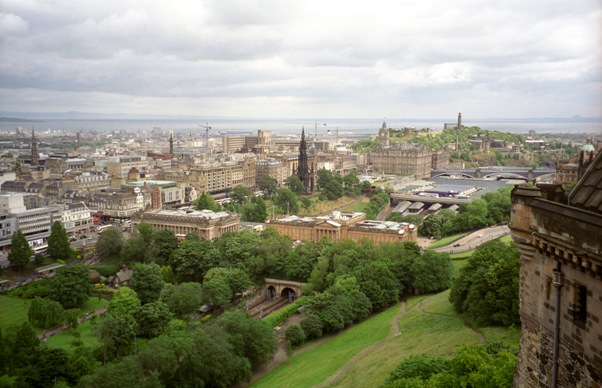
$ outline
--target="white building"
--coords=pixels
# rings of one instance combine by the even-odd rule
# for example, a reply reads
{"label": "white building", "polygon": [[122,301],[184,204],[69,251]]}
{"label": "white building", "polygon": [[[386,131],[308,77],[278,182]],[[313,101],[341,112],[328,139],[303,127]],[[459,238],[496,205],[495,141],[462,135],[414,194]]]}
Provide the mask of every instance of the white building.
{"label": "white building", "polygon": [[61,220],[64,228],[66,229],[67,233],[73,233],[81,231],[89,231],[93,224],[93,218],[89,209],[84,203],[73,203],[68,205],[61,213]]}

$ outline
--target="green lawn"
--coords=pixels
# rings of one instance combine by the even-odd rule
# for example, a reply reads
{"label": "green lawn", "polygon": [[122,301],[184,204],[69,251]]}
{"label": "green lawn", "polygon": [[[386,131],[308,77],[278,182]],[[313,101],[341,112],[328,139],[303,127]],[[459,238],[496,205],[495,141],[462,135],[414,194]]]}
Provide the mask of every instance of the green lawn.
{"label": "green lawn", "polygon": [[[81,324],[75,329],[79,334],[84,346],[94,348],[100,345],[98,339],[94,334],[92,330],[94,326],[90,321],[88,321]],[[66,331],[48,338],[47,343],[49,347],[62,348],[69,351],[75,349],[75,347],[71,345],[72,341],[76,338],[71,331]]]}
{"label": "green lawn", "polygon": [[22,299],[8,296],[0,295],[0,311],[2,312],[0,316],[0,328],[5,329],[12,325],[19,324],[28,320],[28,312],[31,300]]}
{"label": "green lawn", "polygon": [[367,204],[369,203],[369,198],[364,196],[363,196],[359,202],[348,205],[340,209],[343,212],[362,212]]}
{"label": "green lawn", "polygon": [[459,239],[467,235],[467,233],[460,233],[462,234],[458,234],[442,238],[429,245],[427,248],[432,249],[445,246],[450,244]]}
{"label": "green lawn", "polygon": [[[20,324],[28,320],[28,312],[31,300],[0,295],[0,310],[2,313],[0,316],[0,326],[3,330],[14,324]],[[81,308],[84,313],[97,310],[104,306],[108,306],[109,302],[107,300],[95,298],[90,298]],[[38,333],[42,333],[43,329],[35,328],[33,329]]]}

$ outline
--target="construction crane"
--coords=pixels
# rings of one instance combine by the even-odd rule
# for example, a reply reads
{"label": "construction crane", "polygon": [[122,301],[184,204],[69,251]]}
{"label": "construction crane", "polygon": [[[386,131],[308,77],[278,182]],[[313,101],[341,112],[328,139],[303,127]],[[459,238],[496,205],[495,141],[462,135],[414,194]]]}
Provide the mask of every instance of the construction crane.
{"label": "construction crane", "polygon": [[205,153],[206,157],[209,157],[210,153],[209,142],[209,131],[211,128],[212,127],[208,125],[208,123],[205,124],[207,125],[197,125],[200,127],[205,129],[206,130],[205,135]]}

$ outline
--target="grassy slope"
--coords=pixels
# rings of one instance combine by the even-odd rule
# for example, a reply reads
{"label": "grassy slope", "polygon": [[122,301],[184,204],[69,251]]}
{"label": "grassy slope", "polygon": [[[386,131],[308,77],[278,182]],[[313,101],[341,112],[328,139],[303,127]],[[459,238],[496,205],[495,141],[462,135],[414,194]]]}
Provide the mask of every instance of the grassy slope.
{"label": "grassy slope", "polygon": [[321,382],[364,348],[385,338],[390,334],[390,321],[399,311],[399,304],[358,325],[353,327],[331,339],[323,344],[289,359],[286,363],[277,368],[265,377],[252,385],[254,387],[312,387]]}
{"label": "grassy slope", "polygon": [[[479,334],[467,327],[464,321],[453,309],[448,300],[449,291],[434,295],[417,297],[408,299],[407,312],[399,318],[400,334],[391,336],[391,321],[399,311],[399,306],[390,309],[354,327],[323,344],[292,358],[253,385],[253,387],[311,387],[325,381],[347,363],[345,372],[327,386],[351,387],[377,386],[383,383],[389,374],[402,359],[413,354],[422,354],[450,356],[461,346],[480,343]],[[519,329],[485,328],[478,331],[489,340],[501,340],[513,346],[518,346]],[[374,345],[369,352],[360,353],[361,349]]]}
{"label": "grassy slope", "polygon": [[433,249],[451,244],[453,242],[458,240],[463,237],[467,235],[469,233],[459,233],[461,234],[451,235],[453,236],[444,237],[434,242],[427,247],[429,249]]}

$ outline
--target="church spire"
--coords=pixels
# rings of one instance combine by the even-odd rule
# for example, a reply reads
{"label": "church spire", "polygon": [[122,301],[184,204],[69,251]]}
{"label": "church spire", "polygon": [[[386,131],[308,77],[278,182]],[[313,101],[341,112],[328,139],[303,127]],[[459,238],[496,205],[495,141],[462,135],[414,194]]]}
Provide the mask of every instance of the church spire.
{"label": "church spire", "polygon": [[299,152],[297,174],[298,177],[303,184],[307,192],[313,191],[313,180],[310,173],[307,152],[307,144],[305,138],[304,126],[302,129],[301,139],[299,148]]}
{"label": "church spire", "polygon": [[37,146],[37,141],[35,137],[35,133],[33,128],[32,126],[32,130],[31,151],[31,165],[34,166],[38,166],[39,164],[39,154]]}

